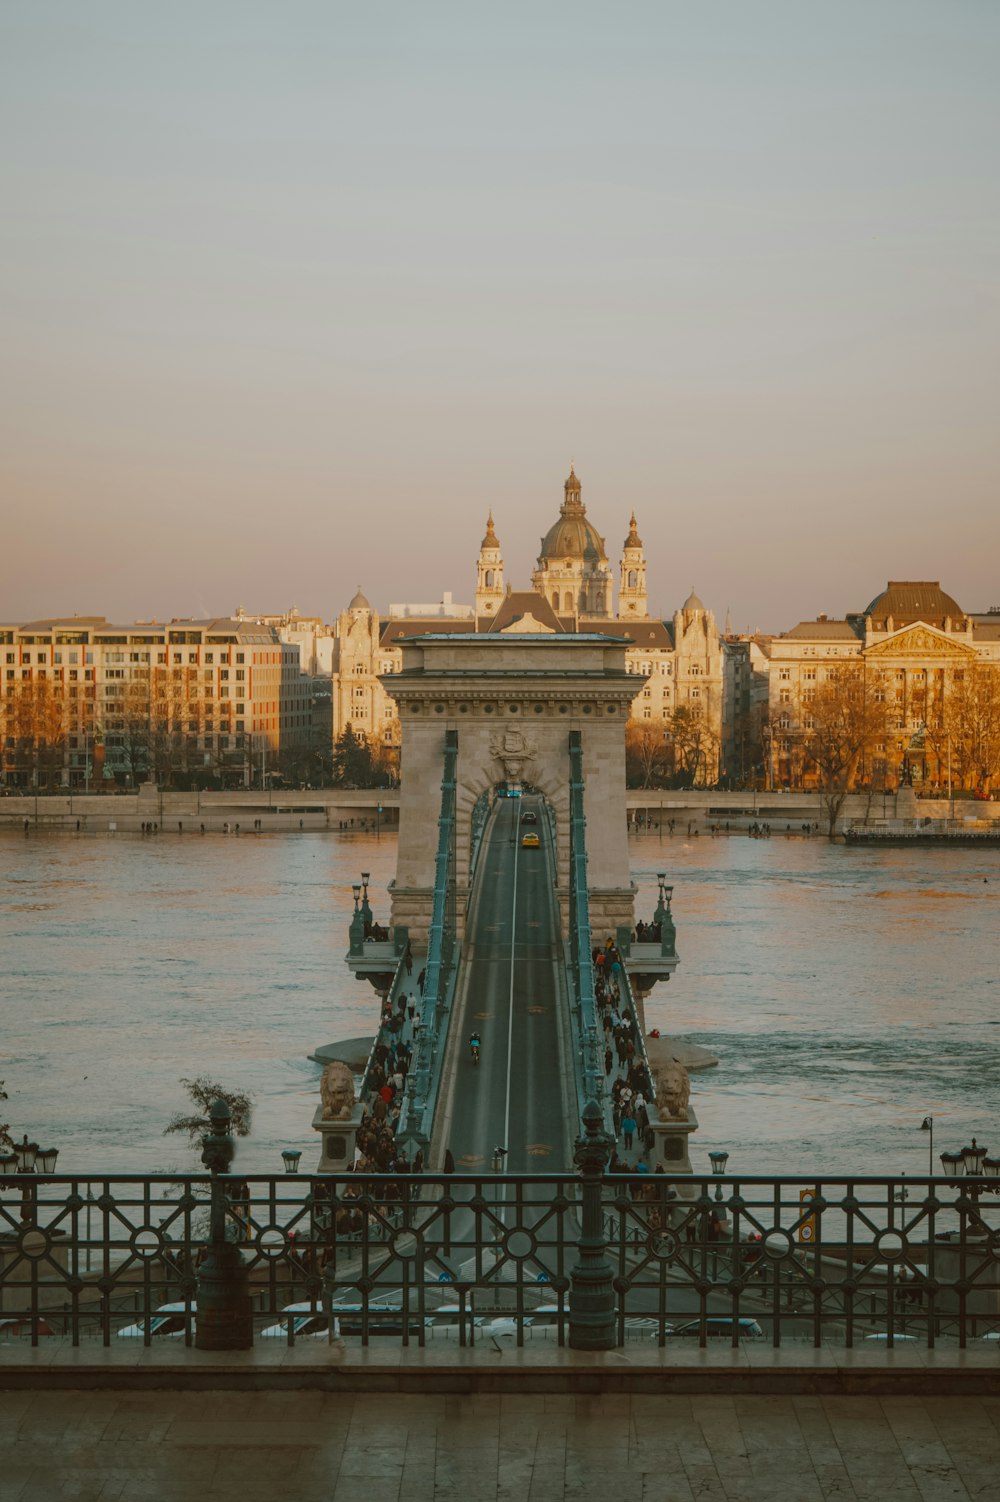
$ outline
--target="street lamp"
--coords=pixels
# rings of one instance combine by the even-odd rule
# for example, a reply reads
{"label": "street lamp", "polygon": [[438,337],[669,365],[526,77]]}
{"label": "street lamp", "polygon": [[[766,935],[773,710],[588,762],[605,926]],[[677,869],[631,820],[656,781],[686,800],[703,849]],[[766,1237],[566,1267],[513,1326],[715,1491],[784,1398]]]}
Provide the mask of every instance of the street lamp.
{"label": "street lamp", "polygon": [[362,871],[361,876],[363,895],[361,909],[366,926],[371,924],[372,920],[372,911],[368,899],[368,889],[370,878],[370,872]]}
{"label": "street lamp", "polygon": [[[989,1157],[987,1148],[978,1146],[975,1136],[970,1144],[957,1152],[943,1152],[940,1156],[943,1172],[947,1178],[954,1179],[965,1177],[996,1180],[1000,1179],[1000,1159]],[[975,1202],[983,1192],[1000,1192],[1000,1183],[990,1184],[977,1183],[969,1188]]]}
{"label": "street lamp", "polygon": [[729,1155],[726,1150],[718,1150],[709,1152],[712,1173],[718,1180],[715,1196],[716,1201],[721,1203],[723,1199],[723,1192],[721,1178],[725,1173]]}
{"label": "street lamp", "polygon": [[[38,1174],[50,1174],[54,1172],[59,1150],[52,1148],[40,1149],[37,1143],[30,1142],[26,1133],[20,1143],[11,1142],[12,1151],[0,1157],[0,1178],[6,1172],[22,1177]],[[27,1184],[22,1184],[22,1205],[20,1215],[22,1223],[28,1224],[32,1221],[31,1197]]]}
{"label": "street lamp", "polygon": [[929,1143],[929,1174],[933,1175],[934,1148],[933,1143],[933,1135],[934,1119],[932,1114],[924,1117],[921,1127],[921,1130],[930,1132]]}
{"label": "street lamp", "polygon": [[289,1174],[294,1174],[298,1173],[299,1163],[302,1155],[300,1150],[287,1149],[282,1151],[282,1156],[285,1172]]}

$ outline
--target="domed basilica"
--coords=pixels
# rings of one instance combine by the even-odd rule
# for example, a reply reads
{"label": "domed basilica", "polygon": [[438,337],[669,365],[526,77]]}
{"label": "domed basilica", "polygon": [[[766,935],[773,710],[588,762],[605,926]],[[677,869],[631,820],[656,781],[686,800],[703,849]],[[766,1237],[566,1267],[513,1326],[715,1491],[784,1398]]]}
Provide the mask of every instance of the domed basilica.
{"label": "domed basilica", "polygon": [[379,679],[400,669],[400,640],[429,632],[599,632],[628,638],[627,669],[646,679],[633,704],[631,724],[659,740],[671,727],[676,710],[683,708],[700,723],[698,764],[692,769],[697,782],[710,785],[717,780],[723,697],[723,653],[714,617],[692,590],[684,605],[666,621],[649,615],[645,552],[633,511],[620,556],[617,615],[613,603],[614,578],[604,539],[587,516],[580,481],[571,467],[558,517],[542,538],[529,590],[517,591],[505,582],[504,561],[493,515],[489,515],[478,555],[474,606],[455,605],[448,594],[439,605],[391,605],[384,618],[372,607],[360,588],[336,622],[333,669],[333,730],[335,738],[350,724],[355,733],[386,744],[397,744],[399,731],[394,704]]}

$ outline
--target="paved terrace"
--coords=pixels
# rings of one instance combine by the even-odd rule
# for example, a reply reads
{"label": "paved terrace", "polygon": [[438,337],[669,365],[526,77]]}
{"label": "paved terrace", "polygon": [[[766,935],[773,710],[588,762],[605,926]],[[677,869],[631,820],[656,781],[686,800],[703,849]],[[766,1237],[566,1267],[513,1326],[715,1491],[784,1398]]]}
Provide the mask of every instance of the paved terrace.
{"label": "paved terrace", "polygon": [[818,1502],[829,1498],[889,1502],[996,1498],[1000,1398],[892,1396],[586,1395],[333,1394],[313,1388],[292,1392],[194,1392],[177,1388],[143,1391],[0,1392],[0,1499],[4,1502],[49,1502],[66,1496],[86,1502],[187,1502],[194,1496],[218,1502],[424,1502],[445,1498],[473,1502],[618,1502]]}

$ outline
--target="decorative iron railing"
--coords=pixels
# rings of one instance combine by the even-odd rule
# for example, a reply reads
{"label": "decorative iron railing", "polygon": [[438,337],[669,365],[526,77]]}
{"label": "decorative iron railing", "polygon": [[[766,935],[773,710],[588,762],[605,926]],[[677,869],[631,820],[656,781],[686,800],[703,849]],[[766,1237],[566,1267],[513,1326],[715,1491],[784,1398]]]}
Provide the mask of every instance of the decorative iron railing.
{"label": "decorative iron railing", "polygon": [[600,1058],[602,1034],[598,1024],[590,922],[585,831],[583,750],[581,732],[571,731],[569,736],[570,786],[570,956],[576,1003],[576,1022],[578,1027],[581,1057],[580,1086],[580,1106],[589,1100],[602,1101],[610,1125],[610,1107],[607,1103],[605,1077]]}
{"label": "decorative iron railing", "polygon": [[[644,1174],[605,1178],[600,1191],[618,1345],[639,1341],[673,1347],[764,1338],[775,1345],[918,1341],[930,1346],[989,1338],[1000,1354],[1000,1206],[987,1180],[839,1178],[669,1178]],[[242,1176],[216,1175],[228,1242],[240,1249],[251,1303],[254,1341],[303,1339],[317,1331],[353,1340],[396,1339],[404,1344],[569,1341],[569,1296],[582,1219],[582,1182],[576,1175],[368,1177]],[[55,1335],[112,1346],[129,1337],[150,1344],[173,1332],[191,1345],[197,1331],[199,1279],[209,1251],[211,1176],[27,1176],[0,1184],[0,1320],[36,1345]]]}
{"label": "decorative iron railing", "polygon": [[436,1062],[440,1062],[447,1041],[443,1025],[450,966],[453,958],[456,924],[455,887],[456,783],[458,754],[458,731],[449,728],[445,733],[439,836],[435,864],[435,880],[424,984],[420,1004],[420,1026],[410,1080],[398,1133],[400,1139],[423,1145],[429,1142],[436,1101]]}

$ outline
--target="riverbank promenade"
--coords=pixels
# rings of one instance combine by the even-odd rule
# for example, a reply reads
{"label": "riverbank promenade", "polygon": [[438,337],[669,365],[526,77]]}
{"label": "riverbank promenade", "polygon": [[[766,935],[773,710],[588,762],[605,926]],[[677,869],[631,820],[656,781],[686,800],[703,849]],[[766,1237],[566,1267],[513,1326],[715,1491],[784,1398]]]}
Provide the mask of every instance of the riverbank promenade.
{"label": "riverbank promenade", "polygon": [[[5,1502],[49,1502],[60,1496],[91,1502],[184,1502],[198,1494],[220,1502],[423,1502],[451,1498],[469,1502],[605,1502],[616,1496],[659,1502],[816,1502],[831,1498],[907,1502],[996,1497],[1000,1418],[1000,1365],[995,1352],[793,1352],[754,1349],[688,1353],[680,1359],[591,1358],[574,1352],[414,1353],[341,1353],[322,1342],[269,1355],[150,1350],[90,1353],[66,1347],[32,1353],[0,1346],[0,1497]],[[328,1390],[334,1373],[354,1385]],[[832,1379],[840,1390],[814,1390]]]}

